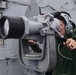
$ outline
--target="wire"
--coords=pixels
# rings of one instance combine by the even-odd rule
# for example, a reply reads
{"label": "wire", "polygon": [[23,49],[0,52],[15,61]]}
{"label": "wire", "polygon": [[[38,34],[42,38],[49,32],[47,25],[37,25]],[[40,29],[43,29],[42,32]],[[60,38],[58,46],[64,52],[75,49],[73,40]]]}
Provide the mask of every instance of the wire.
{"label": "wire", "polygon": [[53,6],[48,5],[41,7],[40,5],[39,7],[39,11],[40,15],[43,15],[43,13],[41,13],[41,9],[43,8],[50,7],[52,10],[57,11],[57,10],[52,7]]}
{"label": "wire", "polygon": [[[24,0],[22,1],[22,0],[18,0],[23,3],[25,2],[25,3],[31,3],[33,0],[31,0],[29,1],[27,0],[28,1]],[[26,2],[25,1],[26,1]]]}
{"label": "wire", "polygon": [[30,4],[21,3],[16,1],[8,1],[10,0],[6,1],[7,2],[15,3],[21,5],[26,6],[30,6]]}
{"label": "wire", "polygon": [[40,8],[44,8],[49,7],[53,10],[56,11],[58,11],[52,7],[53,6],[48,5],[41,7],[40,5]]}
{"label": "wire", "polygon": [[61,53],[59,47],[60,49],[61,42],[58,46],[58,52],[60,55],[61,56],[66,59],[69,60],[73,60],[71,58],[67,57],[62,54]]}

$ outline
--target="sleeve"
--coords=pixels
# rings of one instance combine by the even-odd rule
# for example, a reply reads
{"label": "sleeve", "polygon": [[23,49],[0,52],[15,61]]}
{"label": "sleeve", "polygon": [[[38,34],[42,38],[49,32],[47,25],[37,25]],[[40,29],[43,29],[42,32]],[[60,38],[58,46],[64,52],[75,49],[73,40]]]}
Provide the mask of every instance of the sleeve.
{"label": "sleeve", "polygon": [[[72,50],[71,49],[72,57],[72,61],[75,69],[76,71],[76,49]],[[73,34],[73,38],[76,42],[76,27]]]}
{"label": "sleeve", "polygon": [[75,49],[71,51],[72,53],[72,60],[74,67],[75,71],[76,69],[76,49]]}
{"label": "sleeve", "polygon": [[30,45],[30,46],[34,52],[41,53],[42,51],[38,45],[36,44],[32,45]]}

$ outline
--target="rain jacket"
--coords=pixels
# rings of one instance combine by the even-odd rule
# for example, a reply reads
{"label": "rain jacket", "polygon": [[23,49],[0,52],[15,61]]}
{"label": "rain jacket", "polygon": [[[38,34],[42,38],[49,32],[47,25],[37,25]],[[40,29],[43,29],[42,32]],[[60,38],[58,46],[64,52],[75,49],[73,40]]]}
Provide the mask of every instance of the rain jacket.
{"label": "rain jacket", "polygon": [[[64,45],[63,46],[63,41],[59,39],[57,39],[57,63],[53,71],[52,75],[76,75],[76,48],[75,50],[71,50]],[[76,40],[76,31],[75,29],[73,34],[69,34],[65,37],[70,38],[74,38],[72,39]]]}
{"label": "rain jacket", "polygon": [[[59,39],[56,39],[56,43],[57,49],[56,47],[57,51],[57,63],[54,69],[53,70],[52,75],[76,75],[76,48],[75,50],[71,50],[64,45],[63,44],[63,40]],[[64,36],[68,39],[69,38],[74,38],[72,39],[76,40],[76,28],[74,32],[75,33],[69,34],[66,36]],[[33,45],[31,46],[34,51],[36,52],[40,52],[41,54],[41,49],[37,46],[39,45]]]}

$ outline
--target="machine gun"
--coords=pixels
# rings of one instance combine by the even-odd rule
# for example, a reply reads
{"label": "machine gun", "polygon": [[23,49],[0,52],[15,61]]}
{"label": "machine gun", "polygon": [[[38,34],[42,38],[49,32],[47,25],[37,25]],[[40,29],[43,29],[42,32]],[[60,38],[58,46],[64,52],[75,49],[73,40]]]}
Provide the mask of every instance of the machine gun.
{"label": "machine gun", "polygon": [[[48,71],[52,70],[55,67],[56,63],[57,60],[55,59],[57,58],[56,55],[56,49],[55,34],[56,36],[55,32],[58,33],[61,38],[63,38],[65,37],[58,32],[60,27],[60,25],[59,20],[53,17],[54,16],[50,14],[46,14],[44,15],[35,16],[33,17],[28,19],[28,18],[24,16],[16,17],[3,16],[0,21],[0,34],[1,38],[5,39],[9,38],[8,39],[14,38],[15,39],[20,39],[20,47],[21,47],[19,51],[19,59],[23,67],[25,67],[25,71],[26,75],[43,75],[41,74],[45,75],[45,72]],[[41,44],[41,48],[42,52],[41,53],[31,52],[29,47],[28,40],[31,40],[29,39],[36,41],[40,46]]]}

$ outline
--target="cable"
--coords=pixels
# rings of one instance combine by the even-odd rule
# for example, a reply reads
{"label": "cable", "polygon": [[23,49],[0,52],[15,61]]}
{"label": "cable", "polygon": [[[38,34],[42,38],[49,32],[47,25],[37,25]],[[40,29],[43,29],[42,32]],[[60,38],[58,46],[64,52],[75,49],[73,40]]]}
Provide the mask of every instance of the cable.
{"label": "cable", "polygon": [[58,52],[60,55],[61,56],[66,59],[69,60],[73,60],[71,58],[67,57],[62,54],[61,53],[59,47],[60,49],[61,42],[58,46]]}
{"label": "cable", "polygon": [[[31,0],[29,1],[27,0],[27,1],[26,0],[22,1],[22,0],[18,0],[23,3],[25,2],[25,3],[32,3],[33,0]],[[26,1],[26,2],[25,1]]]}
{"label": "cable", "polygon": [[6,1],[7,2],[15,3],[21,5],[26,6],[30,6],[30,4],[26,4],[15,1],[8,1],[10,0]]}
{"label": "cable", "polygon": [[58,11],[51,6],[49,5],[45,5],[47,6],[42,6],[44,7],[39,6],[39,11],[40,15],[41,15],[45,14],[41,12],[42,7],[43,8],[49,7],[53,10],[56,11]]}
{"label": "cable", "polygon": [[41,7],[40,5],[40,8],[44,8],[49,7],[53,10],[56,11],[58,11],[52,7],[53,6],[48,5]]}

